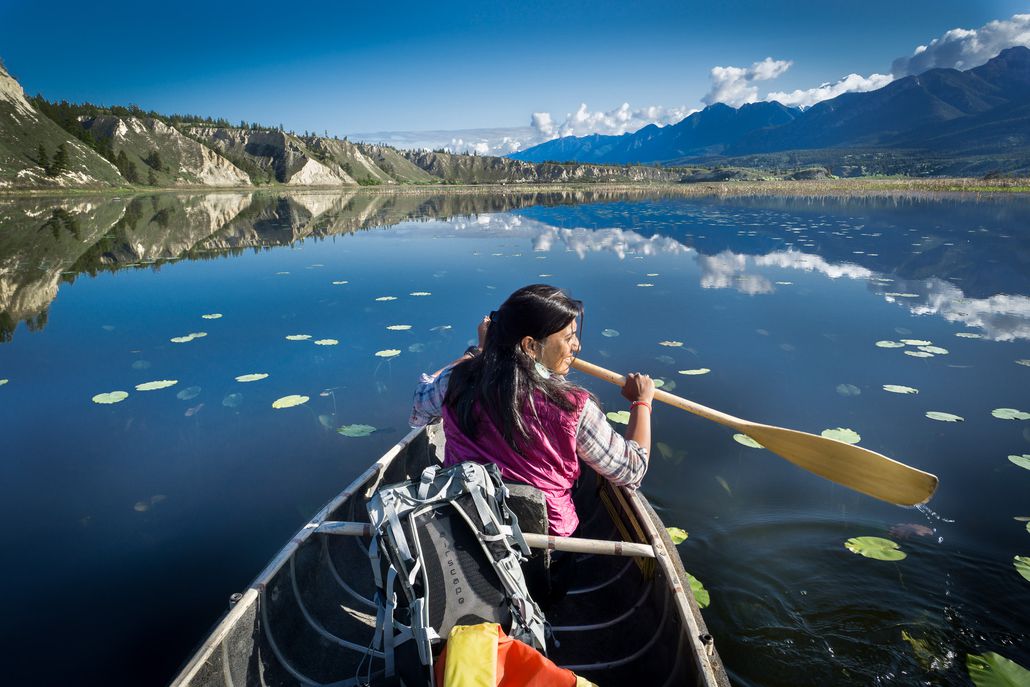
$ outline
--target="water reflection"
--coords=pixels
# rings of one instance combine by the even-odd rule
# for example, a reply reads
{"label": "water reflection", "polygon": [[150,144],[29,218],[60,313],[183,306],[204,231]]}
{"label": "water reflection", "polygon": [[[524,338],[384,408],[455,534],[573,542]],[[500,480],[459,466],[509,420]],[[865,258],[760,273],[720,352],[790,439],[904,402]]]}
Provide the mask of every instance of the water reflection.
{"label": "water reflection", "polygon": [[692,257],[700,268],[703,288],[732,289],[753,296],[773,293],[778,285],[770,275],[774,270],[816,272],[828,277],[869,280],[871,290],[919,315],[933,315],[980,330],[986,338],[1002,341],[1030,338],[1030,254],[1025,237],[1012,234],[1030,218],[1030,208],[1023,199],[981,203],[920,197],[663,199],[648,191],[629,193],[603,190],[540,193],[426,194],[254,194],[222,193],[83,199],[8,199],[0,202],[0,341],[10,341],[20,321],[31,331],[43,328],[60,285],[83,275],[128,268],[159,268],[165,262],[236,254],[247,249],[287,245],[309,237],[329,237],[412,220],[450,219],[454,235],[472,237],[500,235],[528,237],[535,252],[544,253],[560,246],[581,256],[605,250],[624,258],[630,255],[678,254]]}

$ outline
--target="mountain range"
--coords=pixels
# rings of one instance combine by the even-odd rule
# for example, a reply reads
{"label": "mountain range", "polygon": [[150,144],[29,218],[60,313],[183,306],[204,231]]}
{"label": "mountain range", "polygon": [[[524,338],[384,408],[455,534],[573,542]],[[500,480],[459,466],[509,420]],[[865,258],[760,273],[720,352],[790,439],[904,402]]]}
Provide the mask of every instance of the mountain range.
{"label": "mountain range", "polygon": [[533,163],[497,157],[401,150],[385,145],[361,143],[335,137],[296,133],[242,122],[236,127],[223,120],[145,112],[136,107],[106,107],[50,102],[40,96],[26,98],[22,86],[0,65],[0,190],[97,188],[296,187],[330,188],[368,186],[504,183],[515,184],[587,182],[679,182],[684,174],[671,168],[580,164]]}
{"label": "mountain range", "polygon": [[565,137],[550,141],[508,156],[525,162],[566,161],[600,164],[656,164],[669,165],[726,163],[747,165],[784,160],[783,153],[799,153],[805,163],[838,164],[846,152],[875,157],[876,151],[976,165],[995,164],[998,172],[1030,168],[1030,48],[1012,46],[981,66],[966,71],[935,69],[896,80],[875,91],[843,94],[803,110],[785,106],[775,101],[746,104],[738,108],[716,103],[692,114],[676,124],[663,127],[652,125],[622,136]]}

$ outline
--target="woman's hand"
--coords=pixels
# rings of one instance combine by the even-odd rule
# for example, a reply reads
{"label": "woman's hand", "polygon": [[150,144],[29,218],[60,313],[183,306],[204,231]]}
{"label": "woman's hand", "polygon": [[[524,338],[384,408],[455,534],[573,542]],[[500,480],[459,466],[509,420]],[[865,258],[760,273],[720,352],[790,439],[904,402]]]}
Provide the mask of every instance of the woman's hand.
{"label": "woman's hand", "polygon": [[655,389],[654,382],[651,377],[645,374],[637,373],[631,373],[626,376],[626,381],[622,388],[621,393],[623,397],[630,401],[643,401],[651,405],[653,400]]}
{"label": "woman's hand", "polygon": [[489,316],[484,316],[484,317],[477,327],[478,341],[478,345],[481,350],[484,346],[486,337],[490,324],[490,320]]}

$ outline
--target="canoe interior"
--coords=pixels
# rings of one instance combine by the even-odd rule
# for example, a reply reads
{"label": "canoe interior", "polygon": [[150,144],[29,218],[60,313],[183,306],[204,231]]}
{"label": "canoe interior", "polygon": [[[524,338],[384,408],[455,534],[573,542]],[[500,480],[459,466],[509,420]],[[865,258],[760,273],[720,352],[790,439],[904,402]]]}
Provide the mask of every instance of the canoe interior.
{"label": "canoe interior", "polygon": [[[716,651],[701,638],[708,634],[686,582],[681,563],[661,521],[643,498],[596,479],[593,472],[586,469],[575,499],[582,521],[577,536],[651,543],[668,553],[657,560],[578,554],[576,578],[568,595],[546,613],[553,632],[548,647],[549,658],[602,686],[628,684],[725,686],[729,683]],[[374,584],[367,556],[368,538],[314,534],[310,525],[299,532],[227,613],[173,683],[175,687],[267,685],[382,685],[382,658],[369,650],[375,627]],[[410,479],[443,457],[443,432],[433,425],[425,431],[412,433],[317,515],[312,524],[328,520],[368,522],[364,501],[370,488]]]}

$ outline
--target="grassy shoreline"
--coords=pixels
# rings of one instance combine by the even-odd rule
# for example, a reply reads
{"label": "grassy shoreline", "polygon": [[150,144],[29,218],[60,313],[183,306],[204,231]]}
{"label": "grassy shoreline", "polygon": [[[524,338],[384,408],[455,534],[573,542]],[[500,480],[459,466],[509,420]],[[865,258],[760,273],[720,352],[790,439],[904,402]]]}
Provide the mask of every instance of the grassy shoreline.
{"label": "grassy shoreline", "polygon": [[319,193],[376,195],[511,194],[564,192],[647,192],[686,196],[754,196],[777,195],[791,196],[830,195],[961,194],[987,195],[1021,193],[1030,193],[1030,178],[981,179],[957,178],[857,177],[850,178],[791,181],[782,180],[679,183],[666,182],[600,183],[514,183],[458,185],[454,184],[402,184],[386,186],[291,186],[278,184],[255,186],[225,187],[200,186],[178,187],[95,187],[0,190],[0,198],[100,196],[216,193]]}

